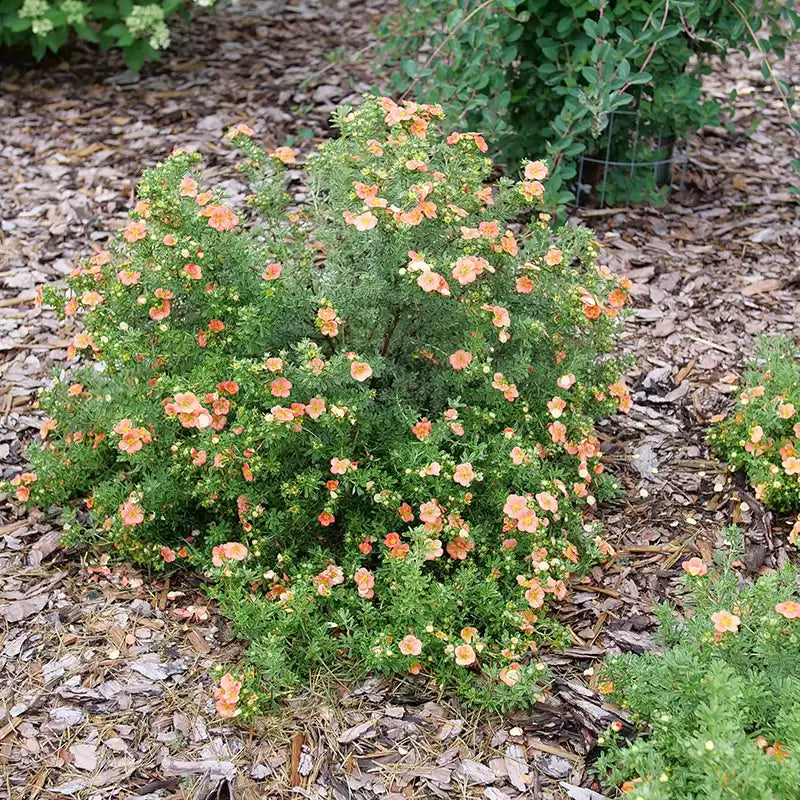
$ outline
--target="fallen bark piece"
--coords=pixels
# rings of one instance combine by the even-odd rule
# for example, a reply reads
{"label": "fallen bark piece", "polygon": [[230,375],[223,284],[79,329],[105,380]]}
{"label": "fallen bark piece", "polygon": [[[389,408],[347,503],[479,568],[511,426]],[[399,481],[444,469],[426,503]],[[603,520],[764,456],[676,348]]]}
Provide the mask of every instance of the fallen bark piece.
{"label": "fallen bark piece", "polygon": [[235,765],[231,762],[209,759],[194,761],[183,761],[167,757],[161,761],[161,770],[165,776],[180,776],[204,774],[212,778],[219,779],[225,778],[232,781],[236,773]]}
{"label": "fallen bark piece", "polygon": [[473,785],[487,785],[493,783],[496,778],[495,773],[488,767],[478,762],[467,759],[461,762],[454,772],[454,777],[464,781],[468,784]]}

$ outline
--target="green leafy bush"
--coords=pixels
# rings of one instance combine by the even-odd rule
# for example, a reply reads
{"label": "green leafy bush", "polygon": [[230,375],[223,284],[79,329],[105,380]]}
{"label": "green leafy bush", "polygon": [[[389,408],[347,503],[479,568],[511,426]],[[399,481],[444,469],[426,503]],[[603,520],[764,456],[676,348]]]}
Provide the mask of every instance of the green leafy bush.
{"label": "green leafy bush", "polygon": [[161,51],[169,45],[170,35],[167,22],[179,12],[186,18],[192,5],[211,7],[219,0],[158,0],[154,2],[136,3],[131,0],[0,0],[0,48],[23,43],[29,44],[34,57],[41,60],[48,51],[55,53],[67,42],[71,34],[98,44],[104,49],[119,48],[124,50],[127,66],[136,72],[147,59],[159,59]]}
{"label": "green leafy bush", "polygon": [[607,662],[601,675],[602,688],[631,712],[643,731],[631,744],[612,730],[602,739],[606,748],[594,769],[606,784],[618,787],[630,800],[718,800],[725,797],[740,800],[795,800],[800,784],[800,707],[797,702],[800,685],[800,608],[797,570],[789,567],[760,577],[755,584],[743,586],[728,557],[713,570],[696,558],[685,561],[687,595],[683,617],[676,617],[667,604],[659,610],[663,653],[618,656]]}
{"label": "green leafy bush", "polygon": [[709,432],[708,440],[718,455],[729,462],[735,469],[742,470],[755,490],[756,497],[769,507],[782,511],[800,511],[800,351],[792,341],[784,338],[764,339],[760,352],[747,371],[735,408]]}
{"label": "green leafy bush", "polygon": [[[569,578],[608,550],[591,515],[595,503],[614,488],[603,472],[593,419],[631,405],[618,362],[608,356],[628,286],[596,262],[597,246],[582,227],[552,228],[545,213],[520,229],[510,222],[541,198],[546,165],[529,163],[523,180],[486,185],[492,166],[481,136],[443,133],[440,109],[379,99],[335,115],[342,136],[324,145],[309,163],[310,206],[301,213],[288,213],[282,166],[295,160],[288,147],[265,154],[240,125],[230,135],[246,155],[239,167],[254,187],[249,213],[226,205],[219,189],[201,187],[197,155],[179,152],[143,176],[136,207],[114,254],[100,251],[70,276],[67,294],[46,296],[64,315],[82,314],[84,327],[69,348],[81,365],[58,379],[40,402],[48,412],[29,472],[15,479],[17,499],[34,504],[61,504],[84,495],[71,534],[162,570],[190,564],[208,574],[211,592],[250,644],[249,657],[274,695],[301,683],[312,665],[351,663],[357,669],[428,671],[499,706],[529,702],[541,672],[530,662],[538,642],[565,643],[566,633],[545,612],[567,594]],[[240,690],[230,675],[220,708],[231,714]]]}
{"label": "green leafy bush", "polygon": [[[717,0],[682,2],[642,0],[458,0],[405,0],[401,13],[389,17],[383,27],[387,61],[393,67],[393,89],[414,93],[427,102],[437,102],[461,118],[466,128],[485,130],[496,140],[510,164],[533,153],[546,154],[555,168],[549,196],[556,204],[569,200],[579,154],[621,161],[631,160],[634,136],[638,141],[638,159],[669,156],[669,142],[718,119],[719,104],[701,99],[701,76],[709,71],[708,58],[752,46],[781,58],[785,42],[794,35],[800,19],[790,3],[780,0]],[[636,191],[653,189],[652,170],[632,172],[627,168],[609,178],[627,186],[632,180]],[[611,113],[638,108],[640,115],[616,117],[610,152],[606,152],[606,135]],[[586,172],[582,181],[599,186],[603,177]],[[660,152],[656,144],[668,143]]]}

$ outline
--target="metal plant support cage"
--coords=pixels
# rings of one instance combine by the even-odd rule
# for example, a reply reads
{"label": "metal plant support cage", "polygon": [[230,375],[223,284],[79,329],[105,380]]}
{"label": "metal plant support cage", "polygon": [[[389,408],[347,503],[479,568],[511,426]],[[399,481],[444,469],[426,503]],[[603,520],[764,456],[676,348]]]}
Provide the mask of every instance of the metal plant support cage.
{"label": "metal plant support cage", "polygon": [[[642,133],[641,109],[637,101],[636,110],[618,110],[610,113],[605,135],[605,146],[597,148],[605,157],[581,155],[579,159],[574,205],[576,209],[589,205],[605,209],[609,186],[609,173],[617,173],[611,176],[625,181],[625,206],[630,204],[632,191],[639,177],[652,175],[654,187],[667,187],[667,194],[671,193],[676,184],[676,171],[679,175],[678,186],[683,190],[690,149],[688,136],[679,137],[666,136],[662,131]],[[616,120],[620,117],[627,121],[634,117],[633,125],[628,126],[630,133],[629,150],[630,160],[616,160],[613,145]],[[667,157],[648,159],[645,155],[668,150]],[[587,176],[600,177],[593,182],[587,183]],[[643,158],[638,158],[642,150],[647,150]],[[612,179],[611,185],[618,188]]]}

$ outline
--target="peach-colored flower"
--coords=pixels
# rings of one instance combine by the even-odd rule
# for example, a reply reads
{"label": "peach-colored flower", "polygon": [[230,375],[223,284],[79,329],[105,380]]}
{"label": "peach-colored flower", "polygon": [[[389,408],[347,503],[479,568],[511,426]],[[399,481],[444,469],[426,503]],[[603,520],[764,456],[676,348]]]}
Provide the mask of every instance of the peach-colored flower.
{"label": "peach-colored flower", "polygon": [[794,601],[785,601],[775,605],[775,611],[788,619],[800,618],[800,604]]}
{"label": "peach-colored flower", "polygon": [[127,225],[123,232],[123,236],[128,243],[133,243],[146,237],[147,233],[147,227],[144,221],[139,220],[131,222]]}
{"label": "peach-colored flower", "polygon": [[174,407],[175,413],[184,414],[192,414],[201,410],[202,406],[194,393],[190,392],[176,393],[171,405]]}
{"label": "peach-colored flower", "polygon": [[427,293],[438,292],[442,278],[439,274],[429,269],[426,269],[421,272],[416,281],[417,285]]}
{"label": "peach-colored flower", "polygon": [[368,380],[373,374],[372,368],[365,362],[353,361],[351,364],[350,373],[352,378],[357,381],[362,382]]}
{"label": "peach-colored flower", "polygon": [[318,397],[313,397],[305,407],[306,413],[311,419],[316,419],[326,412],[326,407],[325,400]]}
{"label": "peach-colored flower", "polygon": [[293,150],[289,147],[281,146],[270,152],[268,155],[280,161],[286,165],[296,164],[296,158]]}
{"label": "peach-colored flower", "polygon": [[122,269],[117,274],[117,280],[123,285],[128,286],[137,284],[141,277],[141,272],[130,269]]}
{"label": "peach-colored flower", "polygon": [[253,129],[248,125],[244,123],[239,123],[232,126],[228,131],[226,135],[227,138],[232,139],[239,135],[250,137],[254,135]]}
{"label": "peach-colored flower", "polygon": [[345,218],[347,223],[352,225],[359,231],[367,231],[375,228],[378,223],[377,217],[370,211],[366,211],[358,215],[347,217]]}
{"label": "peach-colored flower", "polygon": [[545,599],[545,591],[541,584],[535,580],[531,580],[525,593],[525,598],[531,608],[539,608],[544,605]]}
{"label": "peach-colored flower", "polygon": [[721,610],[710,615],[711,620],[713,621],[715,630],[721,635],[729,631],[733,633],[737,633],[741,622],[740,617],[726,610]]}
{"label": "peach-colored flower", "polygon": [[517,519],[517,529],[523,532],[535,533],[539,526],[539,518],[533,509],[526,508],[526,509]]}
{"label": "peach-colored flower", "polygon": [[143,510],[141,506],[129,499],[129,500],[120,505],[119,509],[123,526],[132,527],[141,524],[144,520]]}
{"label": "peach-colored flower", "polygon": [[475,663],[476,659],[476,655],[474,649],[468,644],[458,645],[454,650],[455,662],[460,666],[469,666]]}
{"label": "peach-colored flower", "polygon": [[542,510],[549,511],[552,513],[556,513],[559,507],[558,500],[550,493],[545,491],[536,494],[536,500]]}
{"label": "peach-colored flower", "polygon": [[517,292],[525,294],[530,294],[534,287],[534,283],[529,277],[525,276],[521,276],[516,279],[516,288]]}
{"label": "peach-colored flower", "polygon": [[181,181],[179,186],[180,190],[180,196],[185,197],[196,197],[198,190],[198,182],[189,176],[184,176]]}
{"label": "peach-colored flower", "polygon": [[473,357],[471,353],[463,350],[458,350],[449,356],[449,362],[452,368],[457,371],[464,369],[469,366],[472,361]]}
{"label": "peach-colored flower", "polygon": [[248,550],[246,546],[238,542],[229,542],[222,545],[223,552],[226,559],[234,561],[242,561],[246,559],[248,554]]}
{"label": "peach-colored flower", "polygon": [[458,483],[465,487],[469,487],[471,483],[476,477],[471,464],[467,462],[468,463],[463,463],[456,466],[453,478],[454,482]]}
{"label": "peach-colored flower", "polygon": [[208,217],[208,225],[219,232],[230,230],[238,224],[239,220],[238,216],[230,209],[222,205],[216,204],[207,207],[202,213],[202,215]]}
{"label": "peach-colored flower", "polygon": [[525,165],[524,172],[525,178],[529,180],[543,180],[547,177],[548,171],[547,165],[543,162],[537,159],[536,161],[530,162]]}
{"label": "peach-colored flower", "polygon": [[529,201],[537,200],[543,197],[544,193],[544,187],[542,183],[538,181],[523,181],[520,185],[520,189],[524,198]]}
{"label": "peach-colored flower", "polygon": [[166,546],[161,548],[160,554],[165,563],[171,563],[175,561],[177,557],[177,555],[174,550]]}
{"label": "peach-colored flower", "polygon": [[558,387],[565,390],[569,390],[575,383],[576,379],[575,375],[570,373],[571,374],[566,374],[559,377],[556,382]]}
{"label": "peach-colored flower", "polygon": [[335,457],[330,459],[330,470],[332,474],[345,474],[351,465],[351,461],[348,459],[340,459]]}
{"label": "peach-colored flower", "polygon": [[262,279],[266,281],[270,281],[278,279],[280,277],[283,268],[281,264],[276,262],[268,264],[265,270],[261,275]]}
{"label": "peach-colored flower", "polygon": [[512,519],[519,519],[527,510],[527,501],[525,497],[511,493],[507,498],[502,512]]}
{"label": "peach-colored flower", "polygon": [[520,664],[515,662],[501,670],[498,676],[500,680],[508,686],[512,688],[518,684],[521,678]]}
{"label": "peach-colored flower", "polygon": [[478,629],[472,626],[466,626],[460,631],[460,635],[462,639],[465,643],[469,644],[478,637],[479,632]]}
{"label": "peach-colored flower", "polygon": [[289,397],[293,385],[289,380],[284,377],[279,377],[271,382],[270,386],[271,394],[276,397],[280,397],[285,398]]}
{"label": "peach-colored flower", "polygon": [[698,557],[693,557],[681,563],[684,571],[693,576],[698,577],[706,575],[708,571],[707,565]]}
{"label": "peach-colored flower", "polygon": [[547,404],[548,409],[552,417],[556,419],[562,416],[563,412],[566,407],[565,401],[561,398],[556,396],[551,399]]}
{"label": "peach-colored flower", "polygon": [[800,475],[800,458],[793,456],[788,456],[782,460],[782,465],[786,474],[789,475]]}
{"label": "peach-colored flower", "polygon": [[374,595],[374,589],[375,579],[373,574],[367,569],[362,567],[357,570],[354,576],[354,580],[357,586],[357,591],[360,597],[367,599],[371,599]]}
{"label": "peach-colored flower", "polygon": [[398,648],[403,655],[412,656],[417,656],[421,654],[422,650],[422,643],[418,638],[411,634],[407,634],[398,644]]}
{"label": "peach-colored flower", "polygon": [[186,263],[183,268],[183,273],[193,280],[200,280],[202,277],[202,271],[201,267],[197,264],[193,263]]}
{"label": "peach-colored flower", "polygon": [[563,252],[559,249],[553,248],[548,251],[545,255],[544,259],[545,263],[549,266],[554,266],[562,263],[563,259]]}

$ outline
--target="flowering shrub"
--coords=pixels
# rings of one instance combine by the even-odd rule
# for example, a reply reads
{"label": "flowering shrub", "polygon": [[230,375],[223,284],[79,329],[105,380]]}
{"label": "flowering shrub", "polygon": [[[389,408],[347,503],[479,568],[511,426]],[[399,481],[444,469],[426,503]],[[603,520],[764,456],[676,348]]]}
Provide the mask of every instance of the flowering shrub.
{"label": "flowering shrub", "polygon": [[207,7],[215,5],[218,0],[161,0],[155,2],[135,3],[131,0],[0,0],[0,46],[6,47],[19,43],[28,43],[35,57],[40,60],[48,51],[57,52],[73,33],[86,40],[98,43],[104,49],[123,48],[128,68],[138,70],[146,59],[160,59],[160,51],[169,45],[170,35],[167,23],[177,12],[187,16],[187,9],[194,4]]}
{"label": "flowering shrub", "polygon": [[683,618],[674,618],[668,606],[660,609],[663,654],[623,655],[605,663],[599,688],[632,712],[644,732],[631,744],[610,730],[601,741],[607,748],[596,765],[597,774],[633,800],[708,800],[726,797],[748,800],[796,798],[800,779],[800,708],[796,702],[800,684],[800,603],[797,570],[789,567],[763,576],[753,585],[742,586],[727,557],[715,567],[695,558],[684,561],[687,595]]}
{"label": "flowering shrub", "polygon": [[[730,462],[734,468],[743,470],[749,482],[754,486],[756,495],[764,504],[781,511],[800,511],[800,360],[800,352],[789,339],[776,338],[764,341],[758,357],[748,371],[734,411],[709,431],[709,442],[720,456]],[[800,533],[800,523],[793,534],[793,539]]]}
{"label": "flowering shrub", "polygon": [[[42,397],[47,417],[28,473],[15,479],[18,500],[40,505],[87,497],[70,528],[74,535],[165,570],[188,564],[206,572],[213,595],[250,643],[249,654],[275,694],[299,683],[313,664],[349,661],[362,668],[415,673],[425,669],[464,689],[480,684],[485,701],[501,705],[527,701],[541,671],[531,661],[537,642],[560,643],[568,638],[547,612],[567,595],[569,579],[608,549],[590,515],[596,501],[613,488],[603,472],[593,419],[631,406],[618,362],[607,356],[628,287],[598,263],[590,231],[575,227],[551,228],[545,213],[520,230],[510,222],[542,197],[547,166],[528,162],[522,180],[486,185],[492,167],[480,135],[442,133],[440,108],[373,99],[334,118],[342,133],[309,160],[311,206],[302,213],[287,213],[282,174],[295,155],[286,147],[265,154],[242,125],[228,134],[246,154],[239,167],[254,187],[248,210],[234,209],[197,172],[199,156],[180,151],[142,177],[137,204],[114,253],[99,252],[72,273],[66,295],[45,295],[64,315],[82,315],[84,326],[68,349],[80,364]],[[231,675],[223,702],[231,706],[237,679]]]}

